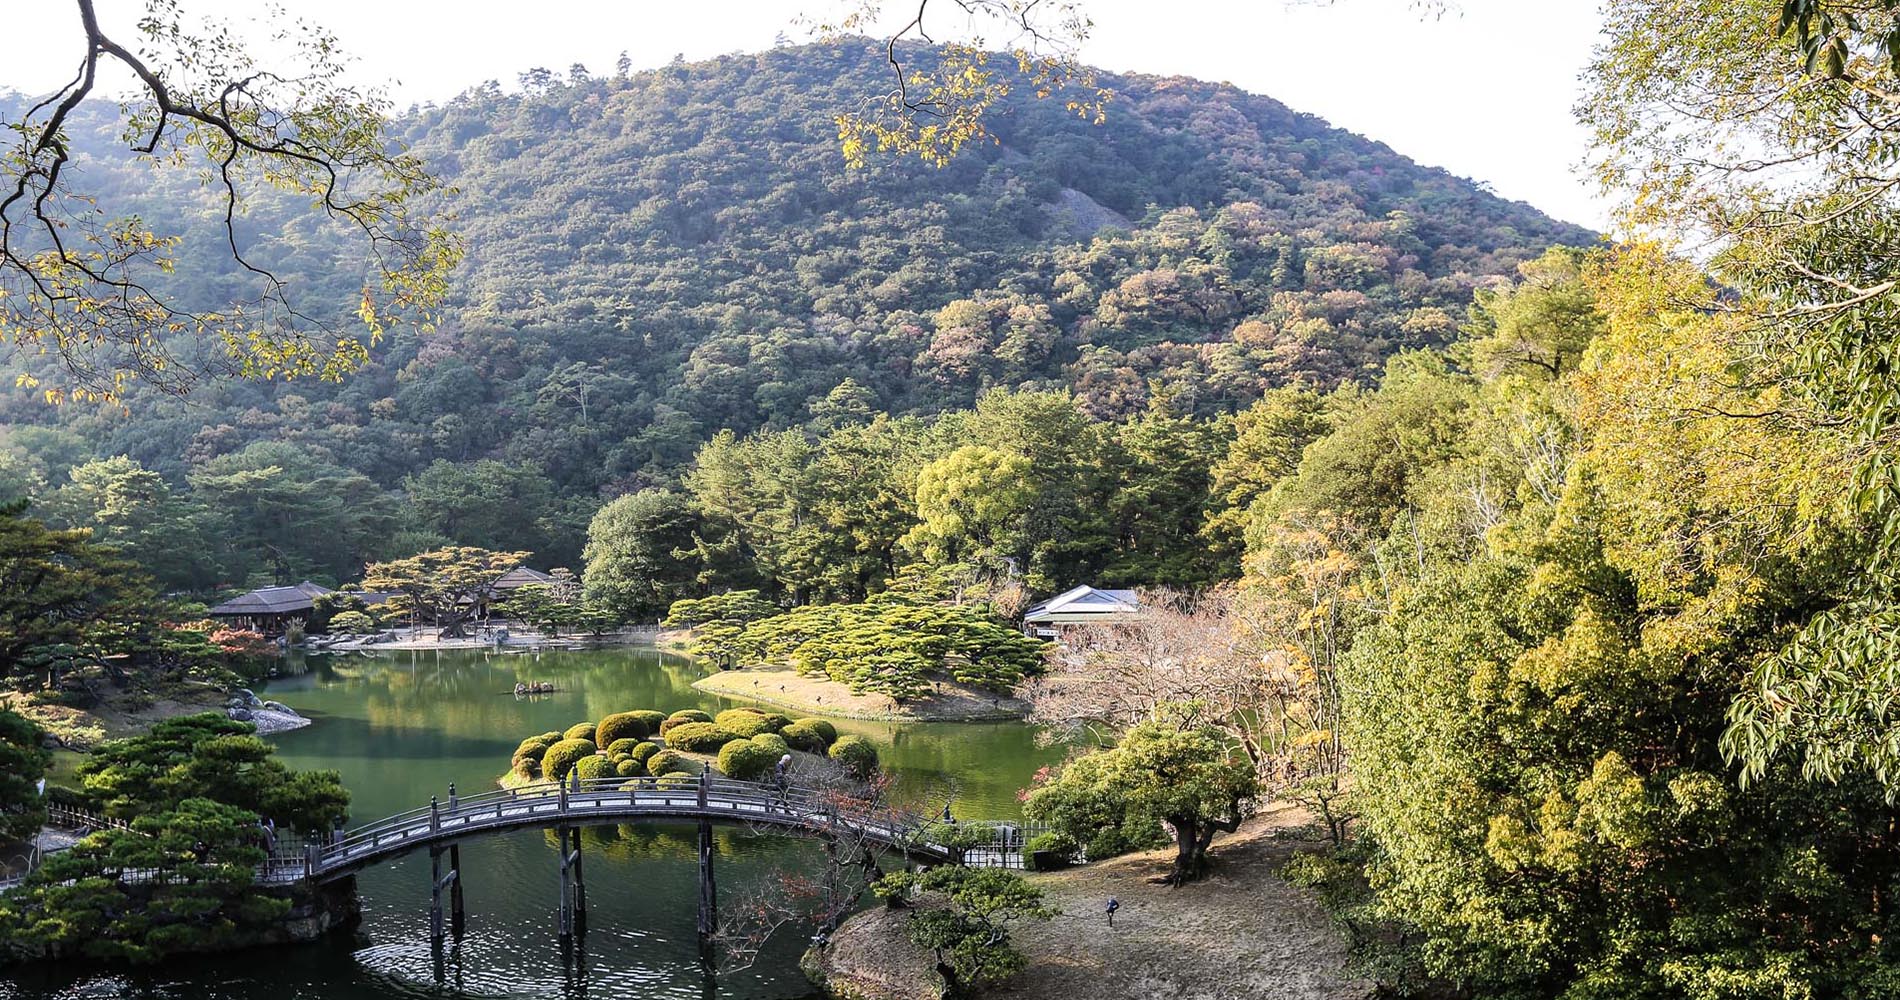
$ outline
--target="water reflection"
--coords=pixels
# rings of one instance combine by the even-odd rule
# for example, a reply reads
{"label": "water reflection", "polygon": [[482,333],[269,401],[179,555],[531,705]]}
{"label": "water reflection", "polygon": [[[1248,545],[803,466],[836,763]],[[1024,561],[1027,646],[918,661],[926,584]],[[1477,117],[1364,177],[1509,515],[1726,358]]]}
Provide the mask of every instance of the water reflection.
{"label": "water reflection", "polygon": [[[696,935],[697,880],[695,827],[681,823],[594,826],[583,831],[590,930],[564,962],[556,926],[560,881],[553,832],[524,831],[472,840],[461,847],[468,933],[436,955],[428,936],[429,862],[425,851],[358,877],[364,917],[357,939],[188,961],[148,973],[100,976],[47,968],[0,982],[0,998],[138,996],[189,1000],[405,997],[805,998],[811,991],[796,967],[801,935],[782,934],[751,969],[714,982],[704,976]],[[519,738],[638,707],[723,709],[739,702],[694,691],[698,666],[684,657],[639,648],[504,655],[481,651],[405,652],[303,659],[286,666],[267,693],[315,719],[313,726],[274,737],[287,764],[338,769],[353,793],[353,811],[360,822],[421,804],[456,783],[465,793],[491,787]],[[934,798],[953,786],[959,816],[1000,818],[1018,814],[1015,794],[1036,768],[1060,757],[1060,749],[1036,748],[1030,730],[1017,724],[895,724],[846,720],[838,728],[873,739],[904,790]],[[813,842],[716,826],[717,875],[722,898],[739,899],[747,888],[788,867],[816,865],[820,851]],[[514,684],[554,681],[556,693],[516,698]]]}

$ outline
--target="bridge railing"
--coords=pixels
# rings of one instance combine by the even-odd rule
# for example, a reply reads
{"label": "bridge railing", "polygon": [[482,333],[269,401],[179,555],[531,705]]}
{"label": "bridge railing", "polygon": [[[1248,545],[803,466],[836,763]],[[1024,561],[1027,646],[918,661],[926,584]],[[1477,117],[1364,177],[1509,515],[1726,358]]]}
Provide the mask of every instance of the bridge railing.
{"label": "bridge railing", "polygon": [[755,815],[765,822],[819,829],[833,823],[864,828],[899,846],[930,847],[917,837],[929,824],[916,815],[858,802],[836,790],[794,785],[788,786],[705,776],[697,779],[641,777],[547,781],[509,789],[497,789],[440,800],[341,833],[316,848],[307,861],[313,871],[349,861],[366,853],[379,853],[392,839],[397,843],[431,840],[463,830],[472,832],[544,815],[584,817],[623,810],[638,812],[642,807],[663,811],[678,809],[739,819]]}
{"label": "bridge railing", "polygon": [[112,829],[129,831],[133,828],[129,823],[84,810],[58,804],[47,804],[46,809],[47,818],[46,825],[65,830],[89,830]]}

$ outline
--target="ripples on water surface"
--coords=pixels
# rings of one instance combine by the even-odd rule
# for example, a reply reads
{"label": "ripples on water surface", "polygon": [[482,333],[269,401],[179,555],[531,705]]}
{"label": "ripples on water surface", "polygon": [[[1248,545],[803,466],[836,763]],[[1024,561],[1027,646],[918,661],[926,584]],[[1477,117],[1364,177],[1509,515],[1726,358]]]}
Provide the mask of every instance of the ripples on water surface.
{"label": "ripples on water surface", "polygon": [[[479,839],[462,845],[468,934],[443,965],[440,984],[427,935],[429,864],[425,851],[358,877],[364,914],[359,936],[308,947],[270,949],[168,965],[155,972],[102,976],[52,968],[0,981],[0,996],[9,1000],[135,996],[184,1000],[291,1000],[395,996],[416,997],[732,998],[791,1000],[813,992],[794,965],[804,942],[785,932],[750,970],[709,982],[700,970],[696,938],[696,840],[692,825],[644,824],[588,829],[584,843],[589,922],[579,970],[563,963],[554,929],[559,877],[552,832],[527,831]],[[520,737],[635,708],[722,708],[738,703],[693,691],[698,666],[683,657],[637,648],[519,654],[443,651],[312,659],[270,685],[270,694],[317,720],[313,726],[276,737],[283,760],[294,768],[337,768],[351,790],[358,823],[425,803],[453,782],[469,793],[490,787]],[[954,786],[959,816],[999,818],[1017,814],[1015,794],[1036,768],[1060,757],[1060,750],[1035,747],[1031,731],[1018,724],[892,724],[839,721],[839,729],[873,738],[902,790],[924,795]],[[716,826],[716,873],[721,899],[731,901],[778,870],[811,865],[820,855],[813,843]],[[516,681],[553,681],[562,691],[525,700],[510,695]]]}

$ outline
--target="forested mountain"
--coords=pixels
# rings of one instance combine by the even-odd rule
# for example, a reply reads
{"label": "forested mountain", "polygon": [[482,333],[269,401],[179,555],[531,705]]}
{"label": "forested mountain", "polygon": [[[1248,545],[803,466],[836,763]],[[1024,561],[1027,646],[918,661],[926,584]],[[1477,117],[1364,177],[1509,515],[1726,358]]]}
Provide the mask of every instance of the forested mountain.
{"label": "forested mountain", "polygon": [[[972,149],[943,169],[907,163],[850,171],[843,166],[830,116],[880,85],[879,59],[857,46],[810,46],[611,76],[531,71],[514,91],[490,83],[404,117],[405,137],[456,190],[446,196],[470,247],[451,307],[434,331],[405,330],[374,348],[370,366],[341,384],[216,382],[183,399],[132,391],[124,408],[47,407],[23,387],[0,397],[0,492],[52,493],[83,460],[124,455],[179,489],[230,502],[245,531],[269,526],[256,475],[275,467],[281,487],[334,508],[382,492],[385,503],[329,511],[312,553],[243,569],[347,575],[352,563],[426,536],[542,552],[549,561],[573,562],[587,517],[612,495],[679,483],[698,449],[720,431],[831,430],[842,414],[933,414],[970,407],[990,387],[1069,389],[1088,418],[1113,422],[1151,411],[1199,419],[1244,409],[1276,386],[1371,381],[1398,349],[1447,344],[1478,287],[1502,283],[1551,243],[1587,244],[1593,236],[1261,96],[1190,79],[1103,75],[1116,96],[1101,126],[1078,120],[1056,103],[1014,96],[993,117],[997,142]],[[295,210],[253,212],[260,259],[283,269],[310,307],[348,313],[362,279]],[[119,206],[137,204],[157,231],[203,232],[220,207],[183,181],[147,191],[148,171],[110,156],[112,109],[95,108],[84,183]],[[214,301],[230,271],[211,238],[180,266],[189,293]],[[428,478],[481,499],[482,511],[426,512],[394,500],[428,491]]]}

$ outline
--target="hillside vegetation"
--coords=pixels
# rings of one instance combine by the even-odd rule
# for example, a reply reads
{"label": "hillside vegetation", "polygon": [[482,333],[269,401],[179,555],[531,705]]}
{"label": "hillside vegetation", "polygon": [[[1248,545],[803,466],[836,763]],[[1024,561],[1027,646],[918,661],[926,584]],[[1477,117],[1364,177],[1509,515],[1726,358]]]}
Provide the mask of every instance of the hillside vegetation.
{"label": "hillside vegetation", "polygon": [[[844,417],[880,412],[928,415],[969,407],[991,387],[1071,387],[1083,415],[1115,422],[1162,405],[1170,415],[1204,418],[1244,408],[1276,385],[1372,380],[1395,350],[1448,343],[1476,288],[1501,282],[1552,242],[1586,243],[1592,236],[1260,96],[1196,80],[1107,76],[1117,95],[1103,126],[1021,97],[995,116],[998,139],[939,169],[905,163],[845,170],[829,116],[872,86],[877,61],[855,46],[812,46],[620,75],[525,73],[517,90],[488,83],[443,106],[414,109],[401,123],[406,138],[456,190],[447,196],[470,245],[451,308],[433,332],[405,331],[376,347],[368,369],[340,384],[214,382],[185,400],[134,391],[123,408],[47,407],[24,388],[0,395],[0,492],[50,495],[85,460],[124,455],[177,491],[226,508],[217,538],[263,530],[269,504],[251,501],[261,485],[345,509],[297,516],[310,545],[237,538],[218,563],[167,581],[195,587],[256,574],[346,577],[366,558],[404,554],[438,540],[535,550],[544,563],[574,563],[591,513],[612,495],[677,483],[699,448],[722,430],[826,430]],[[285,271],[306,308],[343,316],[355,307],[362,275],[334,267],[332,240],[286,203],[253,212],[260,261]],[[82,135],[89,189],[142,211],[155,230],[192,232],[216,219],[217,204],[199,188],[143,189],[151,175],[111,153],[111,108],[95,108]],[[229,260],[186,257],[177,279],[186,295],[215,301],[229,276]]]}

